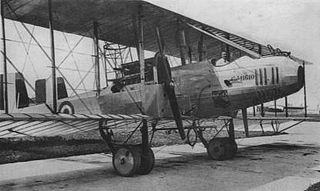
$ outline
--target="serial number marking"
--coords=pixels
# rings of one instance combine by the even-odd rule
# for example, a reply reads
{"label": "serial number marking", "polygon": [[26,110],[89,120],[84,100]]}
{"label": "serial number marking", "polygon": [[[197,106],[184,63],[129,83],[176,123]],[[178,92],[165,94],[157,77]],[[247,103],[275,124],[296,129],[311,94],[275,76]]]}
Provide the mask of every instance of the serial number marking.
{"label": "serial number marking", "polygon": [[228,81],[234,82],[232,81],[242,81],[251,80],[255,79],[255,75],[253,74],[248,74],[250,75],[247,74],[245,75],[239,75],[231,77],[232,78]]}

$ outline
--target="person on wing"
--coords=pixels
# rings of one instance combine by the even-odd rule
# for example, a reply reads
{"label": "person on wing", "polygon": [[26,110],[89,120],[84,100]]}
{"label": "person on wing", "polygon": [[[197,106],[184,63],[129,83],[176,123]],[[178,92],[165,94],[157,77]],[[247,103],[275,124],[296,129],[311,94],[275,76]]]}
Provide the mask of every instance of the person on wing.
{"label": "person on wing", "polygon": [[223,51],[221,54],[221,58],[220,59],[216,61],[215,66],[222,66],[230,63],[229,62],[227,59],[227,55],[226,52]]}

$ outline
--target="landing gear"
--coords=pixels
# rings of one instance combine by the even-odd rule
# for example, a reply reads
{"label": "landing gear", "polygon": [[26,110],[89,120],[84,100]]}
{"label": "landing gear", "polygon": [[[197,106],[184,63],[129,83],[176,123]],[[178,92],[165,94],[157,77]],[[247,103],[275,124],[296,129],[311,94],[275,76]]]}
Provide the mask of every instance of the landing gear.
{"label": "landing gear", "polygon": [[102,137],[105,141],[110,149],[113,155],[112,160],[114,169],[120,176],[129,177],[135,174],[144,175],[149,174],[152,170],[154,166],[155,162],[155,157],[153,152],[149,145],[148,138],[148,130],[147,121],[143,120],[135,129],[129,136],[129,138],[134,134],[136,130],[140,127],[141,134],[142,138],[142,144],[135,144],[131,145],[127,144],[127,141],[121,144],[117,143],[113,140],[113,132],[108,128],[106,124],[102,123],[99,124],[99,130]]}
{"label": "landing gear", "polygon": [[146,151],[142,151],[141,147],[134,146],[132,147],[128,147],[124,146],[120,148],[116,150],[116,151],[113,155],[113,161],[112,159],[114,169],[120,176],[129,177],[135,175],[133,174],[145,175],[150,173],[154,167],[155,161],[154,153],[150,147],[148,147]]}
{"label": "landing gear", "polygon": [[[228,121],[226,121],[224,126],[222,126],[220,130],[218,130],[212,139],[208,142],[206,140],[203,136],[203,133],[201,129],[198,129],[197,134],[204,145],[207,149],[208,156],[212,159],[217,160],[226,160],[234,158],[237,152],[237,145],[235,141],[234,129],[233,120],[231,119]],[[228,131],[229,137],[217,137],[218,135],[222,130],[225,126]],[[229,128],[226,127],[229,126]]]}

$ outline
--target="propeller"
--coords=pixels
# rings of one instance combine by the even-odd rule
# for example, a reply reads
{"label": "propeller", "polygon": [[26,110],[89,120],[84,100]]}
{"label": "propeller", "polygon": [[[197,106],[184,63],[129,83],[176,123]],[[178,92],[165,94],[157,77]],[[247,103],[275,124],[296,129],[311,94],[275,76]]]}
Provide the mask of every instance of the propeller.
{"label": "propeller", "polygon": [[157,53],[155,57],[157,65],[158,73],[158,79],[159,83],[163,83],[165,92],[167,94],[169,101],[172,113],[174,117],[176,125],[178,129],[180,135],[183,140],[186,138],[182,121],[181,115],[180,113],[178,104],[174,89],[173,81],[172,79],[170,67],[167,57],[164,56],[159,53]]}

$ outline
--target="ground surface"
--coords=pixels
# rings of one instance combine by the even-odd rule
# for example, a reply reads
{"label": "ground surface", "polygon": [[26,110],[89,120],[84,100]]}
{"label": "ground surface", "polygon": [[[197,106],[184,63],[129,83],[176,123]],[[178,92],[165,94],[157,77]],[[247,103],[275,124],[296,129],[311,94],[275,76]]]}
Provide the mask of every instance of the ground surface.
{"label": "ground surface", "polygon": [[33,161],[0,165],[0,190],[119,190],[220,190],[305,190],[312,184],[320,181],[320,123],[303,123],[288,132],[290,134],[270,137],[262,137],[237,140],[240,148],[238,154],[233,160],[221,161],[213,161],[208,158],[202,145],[198,144],[193,150],[186,145],[165,146],[154,148],[157,160],[154,170],[148,175],[129,178],[118,177],[113,170],[110,155],[104,154],[84,155],[64,158]]}

